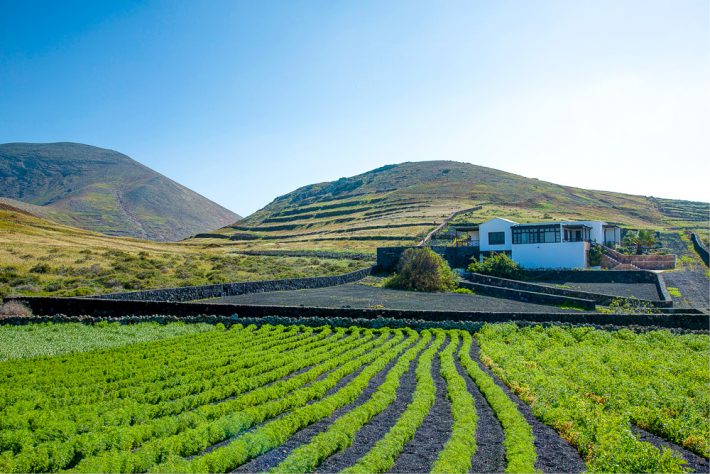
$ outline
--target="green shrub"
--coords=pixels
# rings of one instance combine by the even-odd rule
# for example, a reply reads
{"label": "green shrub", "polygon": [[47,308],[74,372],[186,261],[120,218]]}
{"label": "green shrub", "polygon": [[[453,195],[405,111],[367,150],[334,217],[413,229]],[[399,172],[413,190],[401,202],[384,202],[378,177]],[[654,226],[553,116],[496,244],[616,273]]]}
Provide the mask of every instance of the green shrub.
{"label": "green shrub", "polygon": [[482,274],[509,279],[520,279],[524,273],[520,266],[504,253],[493,253],[490,257],[484,258],[482,263],[473,259],[468,268],[469,272]]}
{"label": "green shrub", "polygon": [[453,289],[453,293],[462,294],[476,294],[471,289],[461,287],[454,290]]}
{"label": "green shrub", "polygon": [[409,248],[402,254],[397,268],[397,272],[386,280],[384,286],[388,288],[394,288],[417,291],[438,292],[453,291],[457,286],[457,277],[443,258],[428,248]]}
{"label": "green shrub", "polygon": [[598,312],[606,314],[655,314],[660,312],[648,302],[639,300],[634,297],[623,298],[619,297],[620,298],[614,298],[607,307],[601,306],[597,307]]}
{"label": "green shrub", "polygon": [[600,266],[602,263],[602,252],[600,246],[594,246],[589,249],[588,254],[588,262],[589,266]]}

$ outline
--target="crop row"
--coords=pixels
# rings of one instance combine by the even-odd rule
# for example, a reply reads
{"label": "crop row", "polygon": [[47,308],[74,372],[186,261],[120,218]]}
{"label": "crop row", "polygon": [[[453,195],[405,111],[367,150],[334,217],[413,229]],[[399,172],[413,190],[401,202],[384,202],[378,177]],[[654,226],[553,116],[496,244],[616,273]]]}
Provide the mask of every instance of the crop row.
{"label": "crop row", "polygon": [[485,326],[477,335],[481,348],[481,359],[531,406],[534,414],[547,424],[551,425],[581,453],[591,471],[660,472],[683,472],[685,462],[678,454],[642,441],[634,433],[633,424],[707,458],[710,453],[710,406],[707,335],[674,335],[666,331],[654,331],[640,334],[627,330],[612,332],[600,331],[589,328],[535,327],[521,328],[508,324]]}
{"label": "crop row", "polygon": [[[374,343],[365,343],[371,336],[360,338],[359,330],[354,330],[349,338],[340,341],[340,335],[331,343],[309,353],[298,352],[290,355],[284,355],[277,364],[279,368],[264,372],[257,376],[242,379],[238,384],[225,385],[217,389],[200,393],[188,398],[152,407],[152,412],[161,416],[147,422],[137,423],[132,418],[128,424],[116,426],[106,426],[97,431],[82,432],[60,444],[40,446],[22,452],[17,460],[22,460],[23,456],[31,458],[44,448],[69,450],[73,452],[72,461],[76,462],[86,456],[95,454],[99,451],[113,448],[132,449],[149,439],[170,433],[177,433],[195,425],[199,421],[217,418],[236,408],[239,404],[258,403],[280,395],[283,390],[279,385],[289,385],[284,389],[289,390],[293,385],[286,383],[292,380],[297,383],[302,383],[308,380],[307,373],[268,387],[262,386],[278,380],[292,372],[326,360],[336,354],[347,354],[354,346],[356,354],[370,349]],[[21,447],[28,447],[27,440],[22,440]],[[251,391],[240,398],[235,396],[246,391]],[[328,366],[318,366],[322,370],[326,370]],[[267,394],[263,390],[259,391],[259,387],[266,388]],[[213,403],[229,398],[222,403]],[[178,417],[173,415],[186,412]]]}
{"label": "crop row", "polygon": [[[533,430],[512,399],[481,364],[485,364],[524,401],[541,421],[553,427],[579,451],[591,471],[640,471],[679,472],[686,468],[678,454],[637,439],[635,425],[707,458],[710,409],[707,335],[674,335],[665,331],[637,333],[626,330],[613,332],[577,327],[520,327],[512,324],[486,325],[475,335],[481,347],[481,363],[472,354],[472,332],[460,329],[367,329],[355,327],[274,326],[266,324],[211,331],[126,347],[26,361],[11,361],[0,364],[2,415],[0,419],[0,472],[228,472],[281,446],[300,430],[321,421],[325,428],[270,466],[274,472],[314,472],[330,457],[362,442],[357,435],[370,423],[382,433],[365,454],[351,460],[345,473],[386,472],[395,467],[400,454],[417,448],[411,444],[429,416],[442,416],[431,407],[442,402],[451,408],[450,432],[428,470],[435,472],[468,472],[477,455],[476,434],[479,422],[470,385],[476,386],[501,424],[507,472],[536,472],[537,455]],[[402,394],[404,375],[412,371],[416,380],[409,403],[390,421],[384,413]],[[445,390],[438,390],[435,378],[444,382]]]}

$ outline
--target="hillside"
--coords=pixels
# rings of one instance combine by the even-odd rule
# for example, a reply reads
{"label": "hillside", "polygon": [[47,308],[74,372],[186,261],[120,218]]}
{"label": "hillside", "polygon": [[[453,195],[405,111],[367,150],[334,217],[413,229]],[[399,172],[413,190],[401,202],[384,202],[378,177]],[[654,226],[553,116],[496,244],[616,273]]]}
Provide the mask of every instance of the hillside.
{"label": "hillside", "polygon": [[239,255],[233,254],[226,247],[193,243],[165,243],[111,236],[59,224],[35,216],[7,204],[0,203],[0,298],[9,295],[56,295],[61,296],[84,295],[146,289],[243,281],[341,274],[364,267],[369,263],[340,259],[296,258]]}
{"label": "hillside", "polygon": [[310,248],[370,251],[381,245],[411,244],[417,242],[454,212],[473,208],[455,217],[455,222],[481,222],[493,216],[507,217],[521,222],[570,219],[598,219],[632,228],[651,228],[673,232],[692,230],[706,232],[709,204],[646,197],[603,191],[588,190],[554,184],[472,164],[447,161],[427,161],[385,166],[357,176],[303,187],[276,199],[264,208],[242,220],[212,233],[213,240],[229,238],[235,247],[255,249],[293,249]]}
{"label": "hillside", "polygon": [[215,229],[238,220],[239,216],[200,195],[120,153],[114,151],[76,143],[31,144],[27,143],[0,144],[0,197],[6,198],[3,202],[64,224],[111,235],[135,237],[159,241],[175,241],[199,232]]}

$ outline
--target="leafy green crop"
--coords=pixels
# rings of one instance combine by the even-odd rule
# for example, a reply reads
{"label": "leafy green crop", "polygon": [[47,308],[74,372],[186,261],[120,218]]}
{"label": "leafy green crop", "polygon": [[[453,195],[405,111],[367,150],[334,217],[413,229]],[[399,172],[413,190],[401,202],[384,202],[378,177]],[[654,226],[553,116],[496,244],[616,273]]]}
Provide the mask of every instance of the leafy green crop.
{"label": "leafy green crop", "polygon": [[681,472],[684,468],[684,460],[666,449],[660,450],[636,437],[631,428],[633,424],[706,457],[710,454],[710,406],[707,335],[674,335],[667,331],[655,331],[638,334],[628,330],[609,332],[590,328],[536,327],[519,328],[513,324],[484,326],[477,335],[482,351],[482,360],[531,406],[535,415],[554,428],[580,451],[592,471],[617,472]]}

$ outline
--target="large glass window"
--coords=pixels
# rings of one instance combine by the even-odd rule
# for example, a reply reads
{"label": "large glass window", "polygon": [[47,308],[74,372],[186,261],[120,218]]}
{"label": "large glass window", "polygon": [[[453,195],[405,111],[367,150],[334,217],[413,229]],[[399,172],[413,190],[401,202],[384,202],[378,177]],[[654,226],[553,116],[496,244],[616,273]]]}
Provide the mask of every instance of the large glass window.
{"label": "large glass window", "polygon": [[512,244],[524,244],[551,243],[560,242],[560,229],[559,225],[535,225],[531,226],[520,226],[512,228]]}
{"label": "large glass window", "polygon": [[489,232],[488,235],[489,245],[501,245],[505,244],[505,232]]}

